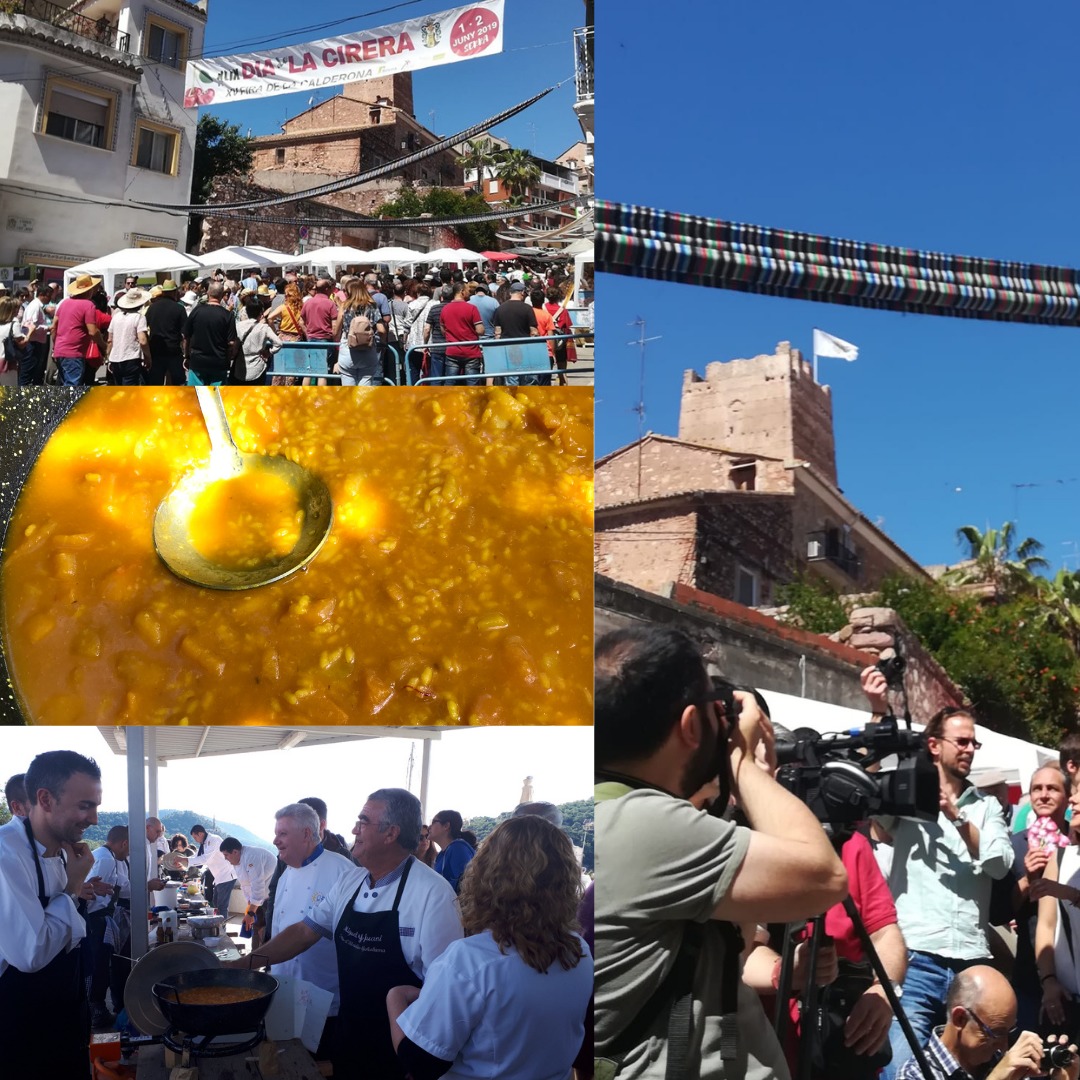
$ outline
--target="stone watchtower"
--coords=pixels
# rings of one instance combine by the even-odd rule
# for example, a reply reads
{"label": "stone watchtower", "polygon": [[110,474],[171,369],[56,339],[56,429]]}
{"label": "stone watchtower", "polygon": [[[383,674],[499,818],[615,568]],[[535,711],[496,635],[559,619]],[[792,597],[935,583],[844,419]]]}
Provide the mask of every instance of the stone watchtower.
{"label": "stone watchtower", "polygon": [[413,86],[412,73],[407,71],[351,83],[346,83],[341,91],[345,97],[372,105],[382,100],[388,105],[411,117],[414,116]]}
{"label": "stone watchtower", "polygon": [[830,388],[814,383],[811,365],[787,342],[780,342],[774,354],[707,364],[704,380],[692,369],[684,373],[678,436],[681,440],[720,447],[732,452],[808,461],[818,473],[835,486],[837,481]]}

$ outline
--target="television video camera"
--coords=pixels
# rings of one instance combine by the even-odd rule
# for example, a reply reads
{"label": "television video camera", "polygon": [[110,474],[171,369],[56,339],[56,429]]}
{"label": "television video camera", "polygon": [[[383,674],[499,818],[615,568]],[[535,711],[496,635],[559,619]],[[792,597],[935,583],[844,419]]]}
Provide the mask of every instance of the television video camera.
{"label": "television video camera", "polygon": [[[822,823],[836,825],[852,824],[875,815],[891,815],[936,820],[939,809],[939,776],[936,768],[924,752],[925,740],[921,734],[900,728],[895,717],[891,716],[836,736],[823,736],[812,729],[801,728],[789,734],[778,733],[776,744],[778,765],[777,780],[805,803]],[[894,753],[899,759],[895,771],[869,773],[868,768]]]}

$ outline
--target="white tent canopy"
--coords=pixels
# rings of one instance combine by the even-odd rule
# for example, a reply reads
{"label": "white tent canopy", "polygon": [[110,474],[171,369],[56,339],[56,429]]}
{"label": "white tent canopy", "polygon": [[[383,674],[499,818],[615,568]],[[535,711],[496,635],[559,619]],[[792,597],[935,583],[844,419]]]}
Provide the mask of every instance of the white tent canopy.
{"label": "white tent canopy", "polygon": [[87,273],[103,277],[107,291],[111,291],[116,287],[115,278],[130,274],[173,273],[186,270],[203,270],[202,265],[190,256],[166,247],[146,247],[142,248],[126,248],[65,270],[64,275],[65,284],[82,274]]}
{"label": "white tent canopy", "polygon": [[[1027,790],[1031,774],[1041,765],[1059,760],[1057,751],[992,731],[982,724],[977,724],[977,735],[981,745],[974,758],[973,777],[993,771],[1003,773],[1009,785],[1019,785],[1022,791]],[[822,734],[845,734],[862,730],[870,718],[869,709],[862,711],[768,690],[763,690],[773,721],[792,731],[801,727],[812,728]],[[913,723],[913,730],[921,732],[925,725]]]}
{"label": "white tent canopy", "polygon": [[[134,823],[158,811],[157,770],[173,760],[264,751],[287,750],[302,746],[390,737],[421,740],[423,746],[419,800],[425,813],[430,769],[430,743],[443,737],[440,728],[405,727],[399,728],[227,726],[211,727],[98,727],[99,732],[114,752],[128,757],[128,821]],[[132,910],[148,909],[146,845],[132,842],[130,853],[130,877],[132,889]],[[138,960],[148,949],[147,935],[133,934],[131,940],[132,958]]]}
{"label": "white tent canopy", "polygon": [[486,261],[483,255],[465,248],[458,249],[448,248],[440,248],[429,251],[423,261],[446,263],[458,263],[473,262],[482,263]]}
{"label": "white tent canopy", "polygon": [[240,246],[224,247],[202,255],[195,256],[203,267],[212,269],[219,268],[226,270],[237,269],[246,269],[254,267],[262,268],[280,265],[264,253],[252,248]]}
{"label": "white tent canopy", "polygon": [[388,246],[383,248],[379,248],[367,254],[366,258],[372,263],[384,263],[394,266],[407,263],[428,262],[430,257],[424,253],[401,247]]}
{"label": "white tent canopy", "polygon": [[271,248],[253,244],[247,246],[247,250],[253,251],[265,257],[268,261],[265,265],[283,268],[287,266],[300,265],[304,256],[276,251]]}
{"label": "white tent canopy", "polygon": [[295,261],[312,266],[327,266],[334,274],[340,266],[355,264],[367,264],[373,261],[368,253],[360,249],[349,246],[328,246],[306,252],[301,256],[296,257]]}

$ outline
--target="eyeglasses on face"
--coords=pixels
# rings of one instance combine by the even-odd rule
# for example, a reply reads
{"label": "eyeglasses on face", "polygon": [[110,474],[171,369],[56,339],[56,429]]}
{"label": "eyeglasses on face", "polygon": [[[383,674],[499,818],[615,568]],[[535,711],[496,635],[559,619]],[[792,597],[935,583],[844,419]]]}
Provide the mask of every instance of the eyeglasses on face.
{"label": "eyeglasses on face", "polygon": [[982,749],[982,743],[971,737],[948,737],[942,736],[941,741],[951,742],[961,749],[971,748],[977,750]]}
{"label": "eyeglasses on face", "polygon": [[1016,1034],[1019,1029],[1016,1025],[1004,1031],[992,1029],[986,1025],[973,1009],[967,1008],[967,1012],[981,1030],[988,1040],[994,1041],[1011,1039]]}

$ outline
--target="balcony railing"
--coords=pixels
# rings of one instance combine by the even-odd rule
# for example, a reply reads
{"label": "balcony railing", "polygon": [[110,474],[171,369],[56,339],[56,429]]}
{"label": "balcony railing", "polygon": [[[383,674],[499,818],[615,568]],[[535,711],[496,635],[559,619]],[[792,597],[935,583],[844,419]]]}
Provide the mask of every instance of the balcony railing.
{"label": "balcony railing", "polygon": [[824,530],[807,534],[807,560],[812,562],[825,560],[833,564],[854,580],[858,580],[861,569],[861,563],[856,551],[846,544],[840,533],[834,530]]}
{"label": "balcony railing", "polygon": [[593,26],[574,29],[573,34],[575,61],[576,98],[579,102],[584,99],[592,99],[594,95],[594,75]]}
{"label": "balcony railing", "polygon": [[47,0],[0,0],[0,14],[19,14],[54,26],[122,52],[129,51],[130,37],[129,33],[122,33],[104,17],[96,20],[83,16]]}

